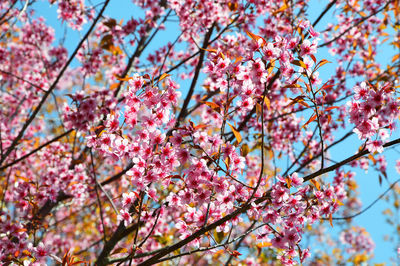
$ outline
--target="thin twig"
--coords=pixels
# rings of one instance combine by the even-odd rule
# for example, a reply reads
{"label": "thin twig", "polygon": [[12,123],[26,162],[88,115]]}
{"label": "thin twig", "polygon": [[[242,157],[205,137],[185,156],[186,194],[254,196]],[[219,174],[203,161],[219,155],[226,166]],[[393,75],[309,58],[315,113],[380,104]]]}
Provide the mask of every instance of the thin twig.
{"label": "thin twig", "polygon": [[21,161],[34,154],[43,148],[47,146],[52,143],[57,141],[65,136],[69,135],[72,131],[74,131],[75,130],[71,129],[52,139],[41,145],[37,148],[28,153],[13,161],[5,165],[0,167],[0,171],[5,169]]}
{"label": "thin twig", "polygon": [[2,164],[22,138],[26,130],[33,121],[39,112],[41,108],[44,104],[46,100],[51,93],[56,87],[61,78],[68,67],[73,60],[78,51],[82,45],[88,37],[102,15],[104,11],[110,0],[106,0],[100,12],[85,35],[81,40],[60,72],[53,83],[43,96],[41,100],[28,119],[24,124],[18,134],[0,160],[0,165]]}
{"label": "thin twig", "polygon": [[[395,185],[400,181],[400,179],[399,179],[395,181],[395,182],[391,184],[389,188],[385,191],[376,199],[370,204],[365,208],[357,213],[344,217],[332,217],[332,220],[346,220],[351,219],[362,214],[372,207],[374,205],[381,199],[391,190],[392,190]],[[323,218],[323,220],[329,220],[329,218]]]}
{"label": "thin twig", "polygon": [[[105,244],[107,242],[106,229],[104,222],[103,211],[99,193],[97,187],[97,185],[95,185],[95,190],[97,198],[99,209],[100,215],[103,231],[103,240]],[[97,183],[97,178],[96,174],[95,169],[92,150],[90,150],[91,162],[93,176],[93,180]]]}
{"label": "thin twig", "polygon": [[374,16],[382,11],[388,6],[391,1],[388,1],[384,6],[376,11],[365,17],[364,17],[361,19],[356,23],[348,28],[340,34],[332,39],[332,40],[326,42],[318,46],[318,48],[320,48],[328,45],[334,42],[340,38],[348,32],[355,27],[356,27],[362,23],[366,20]]}

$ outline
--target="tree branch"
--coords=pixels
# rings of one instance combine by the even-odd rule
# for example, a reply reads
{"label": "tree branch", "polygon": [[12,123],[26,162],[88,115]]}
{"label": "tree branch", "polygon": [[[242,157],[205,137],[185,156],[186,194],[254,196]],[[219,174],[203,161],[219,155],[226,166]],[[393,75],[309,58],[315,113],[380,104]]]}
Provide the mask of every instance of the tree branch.
{"label": "tree branch", "polygon": [[[382,198],[391,190],[392,190],[395,185],[400,181],[400,179],[399,179],[392,183],[388,189],[384,192],[376,199],[370,204],[365,208],[357,213],[354,214],[349,216],[343,217],[332,217],[332,220],[346,220],[351,219],[359,215],[360,215],[365,212],[369,209],[374,205]],[[327,218],[323,218],[323,220],[330,220]]]}
{"label": "tree branch", "polygon": [[71,129],[43,144],[37,148],[28,153],[13,161],[5,165],[0,167],[0,171],[5,169],[23,160],[47,146],[52,143],[57,141],[65,136],[69,135],[72,131],[74,131],[75,130]]}
{"label": "tree branch", "polygon": [[25,131],[33,121],[39,112],[41,108],[44,104],[46,100],[51,93],[56,87],[61,78],[68,67],[73,60],[78,51],[82,45],[86,40],[102,15],[104,11],[110,0],[106,0],[100,12],[93,22],[91,26],[85,35],[81,40],[60,72],[53,83],[43,96],[41,100],[28,119],[24,124],[18,134],[0,160],[0,166],[14,149],[24,135]]}

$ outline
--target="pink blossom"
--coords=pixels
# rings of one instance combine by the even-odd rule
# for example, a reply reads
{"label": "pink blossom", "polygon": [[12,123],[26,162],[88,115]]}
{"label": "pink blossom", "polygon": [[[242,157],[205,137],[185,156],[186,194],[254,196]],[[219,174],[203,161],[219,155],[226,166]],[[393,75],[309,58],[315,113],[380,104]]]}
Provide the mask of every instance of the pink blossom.
{"label": "pink blossom", "polygon": [[369,91],[365,82],[362,82],[359,86],[355,86],[354,88],[355,94],[354,99],[358,100],[362,99],[366,99],[368,95]]}
{"label": "pink blossom", "polygon": [[130,193],[125,193],[122,195],[123,199],[122,201],[123,203],[123,207],[127,207],[129,208],[130,206],[134,201],[136,197],[134,193],[132,192],[128,192]]}
{"label": "pink blossom", "polygon": [[121,209],[119,215],[118,213],[117,219],[120,223],[121,222],[123,221],[126,228],[129,224],[131,224],[133,220],[133,218],[132,217],[127,210],[123,209]]}
{"label": "pink blossom", "polygon": [[368,141],[366,147],[368,150],[368,151],[372,153],[372,154],[376,152],[378,153],[382,153],[384,149],[382,145],[383,145],[382,141],[378,140],[374,140],[372,141]]}
{"label": "pink blossom", "polygon": [[272,43],[268,43],[263,49],[263,53],[265,58],[265,60],[270,60],[279,57],[280,51],[280,49],[275,47],[274,46]]}

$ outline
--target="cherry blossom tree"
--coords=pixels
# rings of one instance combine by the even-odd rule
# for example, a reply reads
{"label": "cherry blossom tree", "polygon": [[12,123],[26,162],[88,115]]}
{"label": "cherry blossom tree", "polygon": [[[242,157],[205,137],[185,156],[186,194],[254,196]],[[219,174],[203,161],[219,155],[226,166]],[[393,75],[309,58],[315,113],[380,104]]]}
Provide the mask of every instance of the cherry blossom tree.
{"label": "cherry blossom tree", "polygon": [[[117,1],[49,0],[65,30],[79,34],[80,39],[71,50],[61,40],[70,37],[53,28],[35,0],[2,0],[0,4],[0,256],[1,264],[30,265],[56,264],[131,265],[173,264],[218,265],[325,265],[368,262],[373,256],[374,243],[366,230],[355,223],[353,218],[361,215],[378,201],[385,199],[394,206],[384,212],[395,231],[398,224],[400,187],[388,177],[388,168],[400,170],[400,163],[386,156],[400,141],[394,137],[399,114],[400,34],[400,2],[396,0],[342,0],[320,1],[314,8],[308,0],[250,1],[200,0],[134,0],[126,6]],[[355,175],[356,168],[373,171],[387,190],[369,205],[361,206]],[[106,14],[111,5],[142,11],[120,21]],[[154,43],[162,32],[172,37],[162,43]],[[336,147],[352,151],[350,155],[332,153]],[[381,49],[384,45],[389,55],[387,62],[382,62]],[[316,243],[326,251],[313,252]],[[324,51],[329,51],[334,60],[328,61]],[[391,239],[395,247],[399,239]]]}

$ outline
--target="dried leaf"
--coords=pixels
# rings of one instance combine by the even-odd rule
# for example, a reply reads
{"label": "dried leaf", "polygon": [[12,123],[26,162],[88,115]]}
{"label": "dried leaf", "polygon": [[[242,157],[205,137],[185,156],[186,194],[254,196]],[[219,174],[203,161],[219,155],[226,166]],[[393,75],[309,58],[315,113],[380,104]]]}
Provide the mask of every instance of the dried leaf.
{"label": "dried leaf", "polygon": [[108,21],[103,22],[104,25],[111,29],[112,28],[116,26],[116,24],[117,24],[115,19],[109,18],[111,19],[106,20]]}
{"label": "dried leaf", "polygon": [[250,151],[248,144],[244,143],[241,148],[241,156],[245,157]]}
{"label": "dried leaf", "polygon": [[105,50],[110,51],[111,51],[111,47],[113,46],[113,39],[111,34],[109,34],[104,36],[103,36],[100,42],[100,47]]}
{"label": "dried leaf", "polygon": [[228,3],[228,7],[230,11],[236,11],[238,8],[238,3],[234,3],[230,2]]}
{"label": "dried leaf", "polygon": [[118,248],[114,250],[111,254],[111,255],[116,254],[122,253],[126,253],[129,251],[125,248]]}

